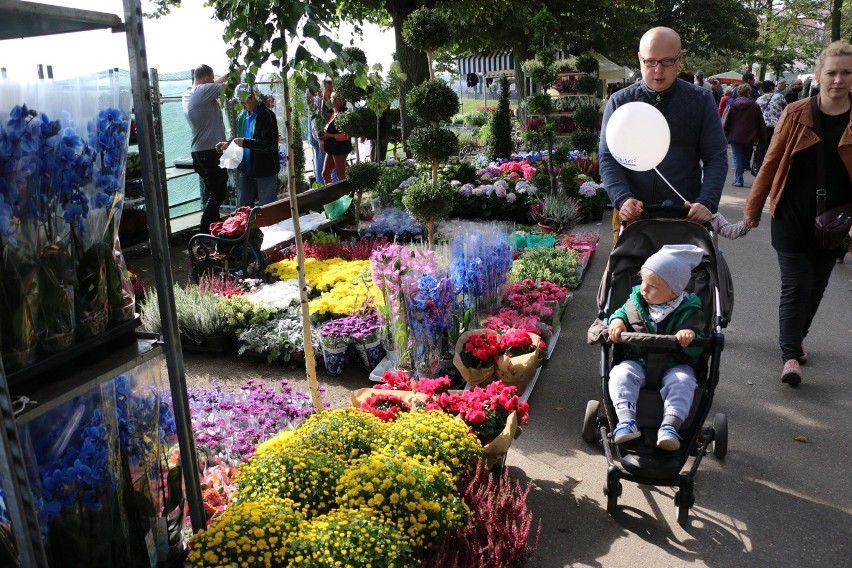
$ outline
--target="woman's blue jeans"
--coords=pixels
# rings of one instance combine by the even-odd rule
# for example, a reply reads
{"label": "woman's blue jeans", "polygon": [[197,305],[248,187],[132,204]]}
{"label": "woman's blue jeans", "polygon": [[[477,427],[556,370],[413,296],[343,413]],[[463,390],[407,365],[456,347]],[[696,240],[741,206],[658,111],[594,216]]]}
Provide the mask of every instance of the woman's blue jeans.
{"label": "woman's blue jeans", "polygon": [[751,143],[746,144],[740,143],[731,143],[732,153],[735,172],[735,183],[742,185],[744,183],[743,174],[746,168],[750,168],[750,163],[753,150],[753,144]]}

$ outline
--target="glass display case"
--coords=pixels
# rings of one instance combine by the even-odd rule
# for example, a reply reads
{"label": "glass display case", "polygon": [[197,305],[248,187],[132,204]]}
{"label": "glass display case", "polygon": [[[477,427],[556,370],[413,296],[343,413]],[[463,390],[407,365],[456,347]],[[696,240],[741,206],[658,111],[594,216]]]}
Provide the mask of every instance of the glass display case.
{"label": "glass display case", "polygon": [[[205,528],[198,476],[181,477],[181,468],[165,468],[161,417],[173,416],[173,431],[186,471],[197,471],[172,289],[171,266],[166,262],[155,261],[155,279],[163,324],[163,340],[110,331],[109,320],[133,315],[132,302],[110,303],[110,290],[122,294],[121,265],[108,262],[120,248],[116,230],[127,141],[121,114],[133,108],[140,133],[138,142],[145,155],[142,166],[151,250],[154,259],[168,259],[168,230],[162,194],[148,189],[162,187],[156,156],[140,0],[124,0],[124,19],[113,14],[14,0],[0,0],[0,40],[102,29],[126,34],[130,67],[128,86],[102,92],[100,84],[71,86],[52,108],[47,97],[36,97],[33,113],[6,82],[0,92],[0,113],[10,115],[5,123],[21,141],[11,147],[17,154],[3,158],[0,177],[4,190],[50,197],[56,190],[69,192],[51,210],[16,212],[5,199],[0,200],[0,227],[4,241],[3,297],[16,299],[14,309],[0,310],[6,344],[0,367],[0,566],[154,566],[169,555],[168,547],[182,526],[184,508],[178,505],[186,497],[193,530]],[[32,254],[11,258],[12,240],[30,246]],[[38,368],[39,361],[58,355],[66,358],[48,368]],[[31,235],[15,232],[26,217],[34,224]],[[83,354],[79,350],[82,344],[99,338],[104,341]],[[28,375],[10,375],[6,365],[30,371]],[[168,374],[167,386],[160,376],[164,358]],[[57,145],[32,143],[56,139]],[[60,341],[63,332],[74,341]]]}

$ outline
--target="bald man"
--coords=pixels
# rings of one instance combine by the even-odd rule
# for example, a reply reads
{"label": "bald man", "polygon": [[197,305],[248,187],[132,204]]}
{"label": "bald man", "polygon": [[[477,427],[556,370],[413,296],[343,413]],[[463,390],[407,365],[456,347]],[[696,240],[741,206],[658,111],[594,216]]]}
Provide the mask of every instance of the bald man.
{"label": "bald man", "polygon": [[[637,220],[646,205],[659,204],[668,201],[688,208],[688,219],[701,223],[707,222],[717,210],[728,168],[727,143],[711,91],[676,78],[684,56],[679,35],[671,28],[657,27],[646,32],[640,40],[638,58],[642,80],[617,92],[609,99],[604,113],[599,148],[600,171],[603,183],[615,208],[619,221],[630,222]],[[605,136],[607,123],[613,112],[622,105],[637,101],[655,106],[665,116],[671,135],[668,153],[655,171],[633,171],[619,164],[608,149]],[[652,132],[637,132],[632,135],[650,139],[658,134]],[[679,198],[659,175],[669,181],[686,200]]]}

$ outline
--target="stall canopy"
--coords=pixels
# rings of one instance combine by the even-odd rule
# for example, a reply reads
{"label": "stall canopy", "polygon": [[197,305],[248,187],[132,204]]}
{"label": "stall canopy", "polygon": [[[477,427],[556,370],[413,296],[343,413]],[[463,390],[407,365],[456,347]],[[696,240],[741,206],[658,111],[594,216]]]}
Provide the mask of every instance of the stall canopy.
{"label": "stall canopy", "polygon": [[[471,73],[488,77],[496,77],[514,74],[515,62],[512,51],[499,51],[458,58],[459,74],[465,76]],[[628,80],[633,72],[627,67],[616,64],[602,55],[595,53],[594,55],[600,63],[599,77],[608,82],[617,82]],[[558,51],[556,58],[560,59],[570,57]]]}
{"label": "stall canopy", "polygon": [[728,71],[723,73],[713,75],[707,78],[714,78],[719,79],[720,83],[727,84],[736,84],[742,82],[742,74],[734,71]]}
{"label": "stall canopy", "polygon": [[489,77],[514,75],[515,63],[512,51],[508,50],[470,56],[458,59],[459,73],[464,76],[472,73]]}

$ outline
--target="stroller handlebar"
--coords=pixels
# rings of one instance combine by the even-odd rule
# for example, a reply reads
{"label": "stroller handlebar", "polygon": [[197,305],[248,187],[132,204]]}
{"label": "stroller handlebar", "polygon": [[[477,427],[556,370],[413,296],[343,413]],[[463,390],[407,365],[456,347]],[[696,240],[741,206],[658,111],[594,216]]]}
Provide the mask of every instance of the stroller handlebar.
{"label": "stroller handlebar", "polygon": [[[625,332],[620,335],[620,342],[640,347],[663,348],[680,348],[676,335],[663,335],[633,332]],[[696,338],[691,342],[690,346],[708,346],[712,345],[712,338]]]}

